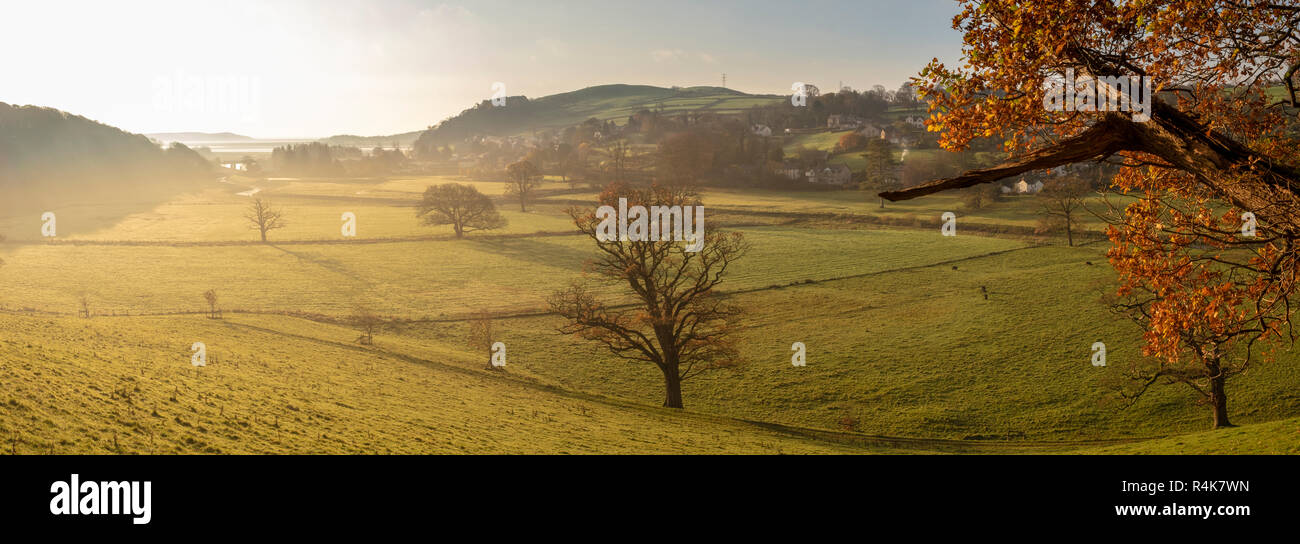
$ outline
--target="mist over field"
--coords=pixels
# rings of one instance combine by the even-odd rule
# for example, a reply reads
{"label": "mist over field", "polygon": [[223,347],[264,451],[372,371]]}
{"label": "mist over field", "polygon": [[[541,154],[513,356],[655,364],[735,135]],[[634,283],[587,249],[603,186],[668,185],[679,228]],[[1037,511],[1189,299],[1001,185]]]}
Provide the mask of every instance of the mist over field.
{"label": "mist over field", "polygon": [[[604,10],[580,3],[547,7],[406,2],[318,5],[235,2],[88,6],[70,27],[82,46],[29,50],[0,87],[0,450],[20,455],[71,454],[1300,454],[1300,357],[1292,349],[1300,207],[1300,43],[1296,2],[1252,8],[1212,1],[1214,16],[1141,6],[1111,9],[1000,2],[823,3],[802,12],[774,3],[677,4]],[[1064,71],[1130,77],[1157,82],[1148,122],[1098,102],[1061,112],[1044,107],[1043,93]],[[50,23],[53,7],[23,6],[21,15],[42,23],[0,39],[6,50]],[[1238,52],[1222,56],[1182,50],[1189,42]],[[75,85],[65,71],[100,84]]]}

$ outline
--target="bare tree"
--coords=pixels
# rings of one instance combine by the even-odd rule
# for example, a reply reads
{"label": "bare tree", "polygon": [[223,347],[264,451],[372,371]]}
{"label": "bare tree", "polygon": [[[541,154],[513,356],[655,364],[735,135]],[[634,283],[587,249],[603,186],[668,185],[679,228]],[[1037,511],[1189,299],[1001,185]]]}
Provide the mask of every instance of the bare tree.
{"label": "bare tree", "polygon": [[622,182],[626,181],[626,174],[631,150],[625,140],[619,138],[609,150],[609,154],[610,158],[608,164],[613,173],[615,182]]}
{"label": "bare tree", "polygon": [[447,183],[427,188],[417,210],[417,217],[422,217],[425,225],[437,225],[452,224],[457,238],[463,237],[466,232],[500,228],[506,224],[506,220],[500,216],[490,198],[471,186],[454,183]]}
{"label": "bare tree", "polygon": [[[683,408],[681,381],[706,370],[734,365],[739,359],[731,338],[739,308],[725,304],[714,290],[722,282],[731,264],[745,254],[749,247],[740,233],[705,232],[698,251],[690,251],[684,242],[615,240],[604,241],[597,235],[600,222],[593,211],[574,208],[569,211],[580,231],[597,242],[598,257],[587,266],[597,281],[624,286],[637,302],[633,307],[612,306],[598,300],[595,294],[579,281],[549,297],[550,308],[568,321],[558,331],[598,342],[621,359],[650,362],[662,371],[665,385],[664,407]],[[690,189],[655,186],[647,189],[634,189],[615,183],[600,196],[600,204],[617,207],[619,198],[627,198],[628,206],[699,206],[698,196]]]}
{"label": "bare tree", "polygon": [[81,291],[78,295],[79,316],[87,319],[92,317],[90,297],[86,291]]}
{"label": "bare tree", "polygon": [[218,299],[215,289],[206,290],[203,295],[206,302],[209,306],[209,318],[213,319],[217,319],[217,313],[216,306]]}
{"label": "bare tree", "polygon": [[384,319],[370,308],[359,304],[354,306],[353,312],[349,319],[352,326],[358,330],[361,334],[355,341],[362,345],[373,345],[373,339],[374,333],[382,327],[385,322]]}
{"label": "bare tree", "polygon": [[485,313],[479,313],[472,318],[469,325],[468,344],[471,349],[480,350],[485,354],[488,369],[494,369],[492,362],[492,347],[496,340],[496,333],[493,321],[490,315]]}
{"label": "bare tree", "polygon": [[[1042,209],[1043,217],[1041,222],[1042,230],[1046,231],[1064,229],[1069,247],[1074,245],[1072,234],[1079,222],[1083,204],[1083,197],[1091,190],[1087,182],[1081,178],[1074,176],[1059,177],[1048,180],[1038,194]],[[966,190],[978,190],[977,187]]]}
{"label": "bare tree", "polygon": [[542,175],[539,169],[531,162],[527,160],[522,160],[507,166],[507,172],[509,179],[505,195],[518,198],[520,205],[521,212],[527,212],[526,205],[541,183]]}
{"label": "bare tree", "polygon": [[984,185],[968,188],[963,190],[963,204],[970,209],[977,210],[987,207],[998,201],[1001,197],[1001,193],[1000,186],[994,184],[989,185]]}
{"label": "bare tree", "polygon": [[267,242],[267,233],[272,230],[285,228],[287,224],[281,209],[273,207],[270,203],[260,198],[254,198],[244,216],[252,224],[251,228],[259,231],[262,242]]}

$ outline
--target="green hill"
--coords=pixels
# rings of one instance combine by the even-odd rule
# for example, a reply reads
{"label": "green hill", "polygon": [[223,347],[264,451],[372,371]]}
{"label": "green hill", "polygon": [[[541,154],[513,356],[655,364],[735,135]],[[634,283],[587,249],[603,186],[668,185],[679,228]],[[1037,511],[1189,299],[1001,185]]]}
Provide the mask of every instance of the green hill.
{"label": "green hill", "polygon": [[642,85],[613,84],[590,87],[574,91],[532,99],[521,96],[507,97],[505,107],[493,107],[491,100],[486,100],[422,133],[416,145],[440,145],[476,135],[506,136],[526,134],[536,130],[562,128],[580,123],[590,118],[620,123],[629,116],[641,110],[657,110],[672,112],[705,110],[720,113],[735,113],[755,106],[773,103],[783,98],[773,95],[753,95],[734,90],[717,87],[666,88]]}

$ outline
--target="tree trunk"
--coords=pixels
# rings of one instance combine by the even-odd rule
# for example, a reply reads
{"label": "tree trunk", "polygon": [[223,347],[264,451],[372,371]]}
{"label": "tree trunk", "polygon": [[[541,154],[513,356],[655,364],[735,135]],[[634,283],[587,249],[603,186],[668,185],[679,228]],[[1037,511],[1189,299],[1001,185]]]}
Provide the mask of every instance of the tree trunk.
{"label": "tree trunk", "polygon": [[665,366],[660,368],[663,372],[665,381],[665,396],[664,407],[682,409],[683,403],[681,389],[681,379],[679,373],[679,368],[675,366]]}
{"label": "tree trunk", "polygon": [[267,242],[267,232],[265,229],[261,229],[263,230],[260,230],[261,240],[263,243]]}
{"label": "tree trunk", "polygon": [[1066,223],[1065,227],[1067,235],[1067,243],[1069,247],[1073,246],[1071,223],[1071,218],[1067,214],[1066,219]]}
{"label": "tree trunk", "polygon": [[1210,379],[1210,401],[1213,411],[1213,428],[1217,429],[1231,427],[1235,426],[1230,423],[1227,410],[1227,400],[1225,388],[1225,381],[1226,379],[1217,363],[1214,364],[1209,365],[1208,369],[1212,376]]}

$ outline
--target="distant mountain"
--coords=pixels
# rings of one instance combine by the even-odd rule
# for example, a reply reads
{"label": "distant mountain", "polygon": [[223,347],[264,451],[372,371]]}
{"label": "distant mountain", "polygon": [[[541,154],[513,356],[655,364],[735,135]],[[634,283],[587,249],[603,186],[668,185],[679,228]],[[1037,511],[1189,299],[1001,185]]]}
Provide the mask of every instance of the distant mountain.
{"label": "distant mountain", "polygon": [[612,84],[598,86],[532,99],[521,96],[507,97],[504,107],[494,106],[490,100],[485,100],[458,115],[443,121],[420,135],[418,146],[440,145],[461,140],[472,135],[508,136],[526,134],[532,131],[572,126],[592,117],[602,121],[622,120],[642,110],[661,110],[667,112],[698,111],[703,110],[721,113],[737,113],[756,106],[776,103],[784,98],[776,95],[755,95],[719,87],[705,87],[667,88],[643,85]]}
{"label": "distant mountain", "polygon": [[319,142],[339,146],[351,146],[365,148],[372,148],[376,146],[389,147],[395,143],[402,147],[407,147],[414,143],[423,131],[414,131],[400,134],[380,136],[337,135],[317,140]]}
{"label": "distant mountain", "polygon": [[146,137],[162,142],[199,142],[212,143],[243,142],[255,140],[251,137],[228,132],[214,133],[192,132],[173,132],[171,133],[153,133],[145,134]]}

